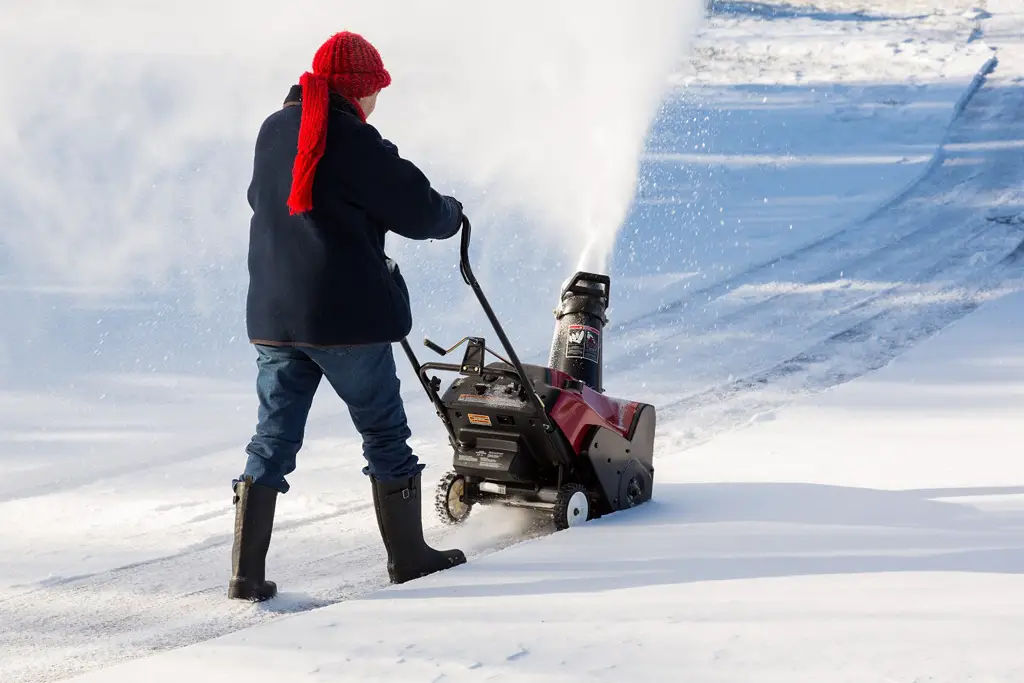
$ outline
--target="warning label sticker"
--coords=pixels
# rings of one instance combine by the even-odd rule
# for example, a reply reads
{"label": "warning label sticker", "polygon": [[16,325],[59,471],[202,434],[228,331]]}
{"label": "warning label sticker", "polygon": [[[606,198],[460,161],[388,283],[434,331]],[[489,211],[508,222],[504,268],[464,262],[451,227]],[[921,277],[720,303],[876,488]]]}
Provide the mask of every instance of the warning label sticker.
{"label": "warning label sticker", "polygon": [[474,468],[494,470],[508,470],[513,454],[492,450],[478,449],[471,452],[458,452],[457,459],[461,465]]}
{"label": "warning label sticker", "polygon": [[490,395],[468,394],[459,394],[458,400],[462,402],[481,403],[490,403],[494,401],[495,397]]}
{"label": "warning label sticker", "polygon": [[593,327],[582,325],[570,325],[567,333],[565,358],[581,358],[594,363],[598,362],[600,346],[600,332]]}
{"label": "warning label sticker", "polygon": [[486,415],[468,413],[467,416],[470,423],[476,425],[488,426],[492,426],[492,423],[490,417]]}

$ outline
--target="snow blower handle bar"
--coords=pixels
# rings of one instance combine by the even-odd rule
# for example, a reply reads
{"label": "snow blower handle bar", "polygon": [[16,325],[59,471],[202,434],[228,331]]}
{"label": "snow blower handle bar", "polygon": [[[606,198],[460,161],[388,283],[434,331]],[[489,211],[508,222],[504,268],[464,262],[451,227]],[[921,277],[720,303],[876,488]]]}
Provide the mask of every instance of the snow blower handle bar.
{"label": "snow blower handle bar", "polygon": [[[554,427],[539,396],[490,305],[473,273],[469,263],[469,249],[472,228],[468,218],[463,215],[460,256],[460,271],[465,282],[472,288],[506,351],[509,357],[508,364],[513,366],[514,370],[494,369],[494,373],[512,377],[519,380],[521,392],[534,408],[543,427],[549,435],[554,431]],[[462,372],[468,369],[460,365],[437,363],[421,364],[407,339],[403,339],[400,344],[417,374],[418,379],[448,433],[452,448],[458,448],[458,439],[454,428],[448,417],[439,393],[440,383],[437,377],[428,378],[427,373],[431,370]],[[424,345],[441,355],[446,355],[471,338],[467,337],[450,349],[445,349],[429,340],[424,340]],[[479,360],[480,370],[484,369],[482,354]]]}
{"label": "snow blower handle bar", "polygon": [[524,392],[536,411],[547,432],[553,431],[554,427],[548,417],[543,403],[537,394],[532,382],[489,303],[473,273],[470,264],[469,249],[472,231],[472,226],[468,218],[463,213],[462,220],[462,230],[460,252],[460,271],[464,280],[473,290],[487,317],[499,339],[521,381]]}

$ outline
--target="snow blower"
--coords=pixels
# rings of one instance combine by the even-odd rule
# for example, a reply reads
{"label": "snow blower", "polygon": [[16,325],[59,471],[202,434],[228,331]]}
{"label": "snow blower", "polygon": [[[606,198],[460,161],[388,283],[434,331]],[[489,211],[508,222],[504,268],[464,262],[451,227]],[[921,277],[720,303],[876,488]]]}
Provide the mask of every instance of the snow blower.
{"label": "snow blower", "polygon": [[[551,517],[556,529],[564,529],[650,500],[653,488],[653,449],[656,419],[654,405],[606,396],[602,384],[602,336],[610,294],[609,276],[578,271],[564,284],[556,312],[555,332],[548,366],[522,364],[470,268],[469,257],[471,223],[464,217],[462,222],[460,268],[463,279],[472,288],[506,353],[507,359],[487,348],[483,337],[466,337],[447,350],[425,338],[424,345],[444,357],[465,344],[461,364],[429,362],[421,365],[407,340],[401,343],[448,433],[453,452],[453,469],[438,482],[434,505],[443,522],[452,525],[465,521],[475,505],[501,505],[531,508]],[[432,371],[450,372],[459,374],[441,395],[441,380]],[[498,360],[486,364],[487,352]]]}

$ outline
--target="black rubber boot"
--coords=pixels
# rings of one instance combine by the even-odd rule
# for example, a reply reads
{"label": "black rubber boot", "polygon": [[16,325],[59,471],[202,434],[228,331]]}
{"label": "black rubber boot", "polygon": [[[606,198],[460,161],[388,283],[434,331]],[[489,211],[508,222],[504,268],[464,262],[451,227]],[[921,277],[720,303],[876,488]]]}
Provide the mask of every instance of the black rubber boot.
{"label": "black rubber boot", "polygon": [[465,563],[466,557],[462,551],[456,549],[440,551],[428,546],[423,538],[420,486],[421,476],[417,474],[410,478],[390,484],[384,484],[371,477],[377,520],[388,556],[387,568],[392,583],[399,584]]}
{"label": "black rubber boot", "polygon": [[233,501],[235,506],[234,542],[232,552],[232,576],[229,583],[228,598],[233,599],[247,600],[256,602],[266,600],[276,595],[277,587],[274,582],[265,580],[265,562],[271,538],[278,490],[254,483],[251,475],[236,483],[234,488],[235,494]]}

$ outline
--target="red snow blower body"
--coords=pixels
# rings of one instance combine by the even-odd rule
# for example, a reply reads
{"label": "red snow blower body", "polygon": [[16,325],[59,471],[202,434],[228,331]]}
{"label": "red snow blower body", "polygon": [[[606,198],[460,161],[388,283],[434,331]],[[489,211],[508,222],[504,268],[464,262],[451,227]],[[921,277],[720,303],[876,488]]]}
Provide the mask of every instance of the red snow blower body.
{"label": "red snow blower body", "polygon": [[[482,337],[467,337],[448,350],[425,339],[425,345],[443,356],[466,344],[461,364],[419,363],[407,340],[401,343],[448,433],[453,452],[453,469],[440,480],[434,505],[443,522],[454,525],[465,520],[475,504],[528,507],[550,514],[557,530],[645,502],[652,497],[655,408],[649,404],[606,396],[602,384],[603,334],[610,291],[609,276],[578,271],[564,284],[556,313],[555,331],[548,367],[521,363],[469,266],[470,222],[463,218],[460,267],[464,280],[472,287],[507,354],[507,359],[489,350]],[[459,374],[442,394],[440,378],[428,375],[434,370]],[[487,364],[485,354],[490,352],[498,360]]]}

